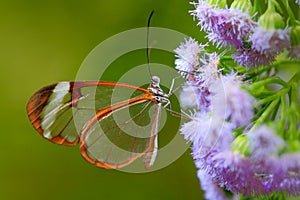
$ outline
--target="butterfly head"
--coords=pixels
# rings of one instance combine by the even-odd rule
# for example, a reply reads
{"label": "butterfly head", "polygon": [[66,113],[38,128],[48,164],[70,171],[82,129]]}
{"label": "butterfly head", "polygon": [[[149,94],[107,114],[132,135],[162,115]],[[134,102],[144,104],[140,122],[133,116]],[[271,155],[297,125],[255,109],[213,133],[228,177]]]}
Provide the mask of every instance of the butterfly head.
{"label": "butterfly head", "polygon": [[152,76],[151,79],[151,87],[156,88],[160,88],[160,84],[159,86],[160,82],[160,78],[157,76]]}

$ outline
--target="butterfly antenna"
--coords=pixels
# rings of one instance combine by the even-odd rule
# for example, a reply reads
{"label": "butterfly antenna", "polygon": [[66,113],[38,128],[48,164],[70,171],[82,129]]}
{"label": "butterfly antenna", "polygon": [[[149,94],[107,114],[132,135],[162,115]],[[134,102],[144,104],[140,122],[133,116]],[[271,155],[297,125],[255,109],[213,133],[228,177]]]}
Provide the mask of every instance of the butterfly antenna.
{"label": "butterfly antenna", "polygon": [[150,56],[149,41],[149,32],[151,19],[153,15],[154,11],[155,10],[152,10],[148,18],[147,31],[147,37],[146,50],[147,62],[148,66],[148,70],[150,77],[151,80],[152,78],[152,76],[150,68]]}

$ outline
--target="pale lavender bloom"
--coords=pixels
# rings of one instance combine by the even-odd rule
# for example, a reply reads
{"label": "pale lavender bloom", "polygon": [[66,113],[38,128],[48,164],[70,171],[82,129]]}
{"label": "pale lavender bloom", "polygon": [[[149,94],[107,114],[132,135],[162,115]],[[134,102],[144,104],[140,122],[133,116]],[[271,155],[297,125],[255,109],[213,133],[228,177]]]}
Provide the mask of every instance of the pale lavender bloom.
{"label": "pale lavender bloom", "polygon": [[260,53],[268,55],[276,55],[280,53],[285,49],[289,49],[290,45],[289,29],[277,29],[267,30],[261,27],[257,27],[259,28],[256,28],[252,36],[251,35],[252,48]]}
{"label": "pale lavender bloom", "polygon": [[232,198],[227,197],[227,196],[224,192],[223,188],[222,188],[218,185],[212,182],[211,177],[211,176],[207,174],[204,170],[198,170],[197,175],[200,181],[202,189],[205,191],[205,198],[208,200],[233,200],[238,199],[236,195]]}
{"label": "pale lavender bloom", "polygon": [[300,0],[297,0],[295,1],[297,5],[298,4],[300,7]]}
{"label": "pale lavender bloom", "polygon": [[206,163],[210,165],[209,173],[212,175],[214,181],[219,183],[220,186],[225,187],[230,191],[236,193],[251,194],[255,189],[263,187],[258,181],[254,179],[254,175],[252,167],[251,162],[245,158],[237,152],[233,152],[229,150],[217,153],[207,160],[206,159]]}
{"label": "pale lavender bloom", "polygon": [[296,46],[292,46],[289,50],[289,52],[288,56],[293,59],[297,59],[300,60],[300,45],[294,45]]}
{"label": "pale lavender bloom", "polygon": [[254,117],[253,108],[254,98],[247,92],[241,88],[242,85],[241,78],[234,74],[225,75],[220,77],[220,79],[216,81],[210,86],[210,90],[212,94],[212,111],[218,116],[230,121],[235,127],[246,126],[250,123],[252,118]]}
{"label": "pale lavender bloom", "polygon": [[183,86],[181,91],[180,98],[181,105],[183,109],[190,108],[198,108],[201,112],[205,113],[210,111],[210,107],[211,97],[208,87],[205,87],[201,86],[201,82],[197,80],[195,75],[188,75],[189,80],[191,81],[187,81],[187,86]]}
{"label": "pale lavender bloom", "polygon": [[[269,195],[274,192],[282,193],[283,192],[298,196],[300,192],[300,153],[286,154],[281,157],[277,157],[263,156],[262,153],[260,158],[256,157],[246,157],[238,152],[230,150],[230,149],[218,151],[218,149],[214,149],[206,154],[197,154],[198,150],[198,145],[193,145],[192,150],[196,165],[199,171],[203,171],[209,176],[212,188],[202,188],[209,192],[218,186],[223,188],[236,194],[240,193],[246,196],[253,197],[261,195]],[[203,178],[198,175],[199,179]],[[272,148],[268,148],[269,151]]]}
{"label": "pale lavender bloom", "polygon": [[195,10],[191,11],[190,10],[191,15],[198,19],[199,21],[197,25],[201,26],[201,30],[208,31],[210,31],[212,28],[214,23],[218,22],[216,21],[214,16],[216,16],[218,11],[220,10],[218,6],[219,5],[211,5],[206,2],[207,1],[199,0],[199,2],[197,3],[190,3],[193,4],[195,6]]}
{"label": "pale lavender bloom", "polygon": [[295,195],[298,195],[300,191],[300,154],[287,154],[280,157],[274,155],[279,147],[281,147],[284,143],[278,136],[274,135],[273,131],[263,126],[259,128],[254,132],[246,134],[250,139],[250,156],[246,157],[237,151],[232,151],[230,148],[234,138],[233,133],[233,126],[229,122],[223,121],[219,118],[209,113],[194,113],[192,121],[184,124],[180,130],[186,140],[193,143],[192,148],[192,154],[195,161],[195,164],[198,169],[198,178],[200,179],[202,188],[206,193],[205,194],[207,199],[223,199],[223,192],[221,188],[225,189],[236,194],[241,194],[251,197],[256,197],[260,195],[269,195],[274,192],[280,193],[284,192]]}
{"label": "pale lavender bloom", "polygon": [[253,32],[255,27],[256,27],[257,23],[253,21],[248,13],[240,10],[234,9],[230,9],[226,8],[221,10],[217,5],[210,5],[205,1],[199,1],[199,3],[194,3],[196,8],[194,11],[191,11],[191,14],[199,20],[198,24],[204,31],[208,33],[208,39],[214,43],[218,46],[222,46],[226,47],[228,45],[232,45],[238,48],[243,47],[243,41]]}
{"label": "pale lavender bloom", "polygon": [[197,78],[198,83],[200,87],[208,87],[217,80],[218,80],[222,70],[218,68],[220,57],[217,53],[213,52],[215,53],[206,53],[201,57],[200,58],[200,62],[201,64],[197,71],[195,71],[199,73],[199,75]]}
{"label": "pale lavender bloom", "polygon": [[267,195],[274,191],[274,187],[275,183],[274,178],[276,176],[282,176],[279,174],[274,174],[275,170],[279,172],[276,167],[278,167],[277,163],[274,163],[273,160],[267,158],[263,161],[257,162],[246,157],[245,157],[237,152],[235,152],[228,150],[227,151],[217,152],[218,151],[211,152],[204,157],[196,158],[195,162],[198,169],[203,170],[208,174],[209,174],[213,183],[217,184],[221,187],[225,188],[230,191],[237,194],[241,193],[246,196]]}
{"label": "pale lavender bloom", "polygon": [[184,136],[185,140],[193,142],[193,152],[194,158],[205,155],[211,151],[216,150],[221,151],[230,148],[230,145],[233,140],[233,126],[229,123],[221,119],[216,116],[213,116],[207,113],[199,113],[198,117],[194,117],[190,122],[185,123],[182,127],[180,131]]}
{"label": "pale lavender bloom", "polygon": [[180,95],[180,104],[182,109],[191,108],[197,108],[198,104],[197,103],[197,95],[195,94],[193,86],[183,86]]}
{"label": "pale lavender bloom", "polygon": [[202,121],[199,121],[199,123],[206,123],[204,130],[200,130],[203,132],[202,136],[199,141],[196,141],[195,145],[198,145],[199,148],[202,144],[203,145],[210,151],[215,149],[219,151],[224,151],[222,150],[230,149],[230,146],[233,140],[234,140],[233,129],[234,128],[232,124],[222,119],[218,116],[209,114],[206,115],[209,115],[209,118]]}
{"label": "pale lavender bloom", "polygon": [[209,90],[209,86],[217,80],[218,80],[221,73],[221,71],[218,67],[220,56],[215,53],[206,53],[201,57],[200,58],[200,65],[198,69],[197,68],[196,73],[193,77],[189,77],[194,81],[191,81],[192,84],[197,86],[198,87],[194,87],[194,91],[197,97],[198,101],[197,100],[199,109],[203,112],[207,112],[211,110],[211,95]]}
{"label": "pale lavender bloom", "polygon": [[195,103],[202,112],[208,112],[210,109],[210,93],[207,87],[218,78],[221,70],[218,69],[218,66],[220,58],[216,53],[206,53],[204,50],[205,45],[199,45],[194,39],[190,39],[179,45],[181,46],[174,50],[177,54],[178,59],[175,60],[176,67],[181,75],[187,79],[187,85],[190,85],[189,89],[185,88],[182,92],[181,97],[183,107],[194,107]]}
{"label": "pale lavender bloom", "polygon": [[219,78],[219,74],[221,74],[221,70],[218,69],[219,59],[220,61],[220,56],[215,53],[207,53],[204,49],[207,45],[202,45],[190,37],[187,41],[187,38],[184,43],[181,43],[179,47],[174,50],[177,58],[175,62],[176,67],[181,75],[187,79],[187,85],[190,85],[190,87],[184,88],[180,97],[181,98],[181,102],[184,108],[193,107],[197,105],[198,109],[202,112],[210,112],[211,99],[210,92],[208,86],[213,82]]}
{"label": "pale lavender bloom", "polygon": [[267,55],[254,50],[250,48],[241,48],[237,49],[237,54],[232,54],[234,61],[240,65],[241,66],[254,67],[262,65],[268,65],[275,60],[275,55]]}
{"label": "pale lavender bloom", "polygon": [[200,64],[193,74],[192,73],[189,77],[190,82],[189,80],[190,85],[196,85],[193,88],[194,93],[196,94],[198,107],[199,108],[201,112],[209,112],[211,109],[211,97],[209,89],[209,86],[214,82],[219,79],[219,75],[221,74],[221,70],[218,69],[219,59],[220,61],[220,56],[215,53],[203,53],[203,54],[199,59]]}
{"label": "pale lavender bloom", "polygon": [[278,152],[279,148],[284,146],[285,143],[284,143],[283,139],[276,134],[273,129],[270,128],[265,126],[260,126],[260,127],[253,131],[246,134],[246,135],[250,140],[250,151],[251,155],[255,157],[255,159],[259,159],[262,158],[266,156],[270,156],[274,154],[278,154]]}
{"label": "pale lavender bloom", "polygon": [[300,154],[299,152],[297,153],[292,153],[283,155],[278,162],[281,167],[283,172],[281,177],[282,178],[278,180],[278,188],[279,191],[287,192],[294,195],[300,195]]}
{"label": "pale lavender bloom", "polygon": [[175,61],[176,68],[181,74],[185,76],[186,74],[194,71],[197,66],[199,66],[199,57],[201,52],[203,52],[206,45],[202,45],[198,43],[198,42],[191,38],[187,39],[189,40],[185,39],[185,42],[181,43],[179,47],[174,50],[177,55],[176,54],[177,59]]}
{"label": "pale lavender bloom", "polygon": [[197,113],[193,115],[195,116],[190,116],[195,119],[183,124],[183,125],[180,130],[181,134],[185,135],[184,136],[184,139],[189,142],[198,142],[203,135],[204,128],[205,129],[207,129],[207,124],[200,123],[200,121],[204,121],[209,123],[209,119],[210,120],[208,117],[196,119],[198,114]]}
{"label": "pale lavender bloom", "polygon": [[208,87],[205,87],[201,86],[201,81],[195,81],[197,82],[191,81],[187,82],[190,84],[193,89],[193,93],[195,94],[197,100],[196,102],[200,111],[205,113],[210,111],[211,109],[211,97],[210,92],[208,89]]}

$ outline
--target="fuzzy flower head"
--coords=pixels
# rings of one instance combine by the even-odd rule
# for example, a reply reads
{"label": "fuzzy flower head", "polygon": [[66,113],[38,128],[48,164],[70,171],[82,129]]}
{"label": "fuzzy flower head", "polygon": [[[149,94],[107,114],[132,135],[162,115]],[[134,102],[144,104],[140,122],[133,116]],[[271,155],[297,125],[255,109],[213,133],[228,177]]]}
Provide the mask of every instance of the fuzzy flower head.
{"label": "fuzzy flower head", "polygon": [[187,86],[183,86],[180,95],[180,99],[181,107],[182,109],[193,108],[198,108],[198,101],[196,91],[195,93],[196,88],[194,86],[187,84]]}
{"label": "fuzzy flower head", "polygon": [[221,119],[216,116],[212,116],[206,113],[204,114],[202,113],[189,122],[185,123],[182,127],[180,131],[184,136],[185,140],[189,141],[193,143],[193,148],[192,146],[193,151],[194,159],[201,157],[212,151],[221,151],[230,148],[230,145],[233,140],[233,131],[232,133],[233,126],[229,123]]}
{"label": "fuzzy flower head", "polygon": [[213,182],[224,188],[227,190],[237,194],[240,193],[244,195],[249,197],[254,196],[258,194],[268,194],[275,190],[270,186],[272,185],[267,183],[273,182],[273,176],[279,177],[280,173],[278,174],[274,172],[282,171],[275,168],[279,164],[268,159],[258,162],[256,162],[248,158],[243,156],[237,152],[228,150],[220,152],[213,152],[204,157],[200,159],[196,160],[196,165],[200,169],[204,169],[210,176]]}
{"label": "fuzzy flower head", "polygon": [[188,81],[188,83],[193,90],[192,91],[196,98],[196,102],[198,110],[199,110],[204,113],[206,113],[210,111],[211,109],[211,95],[209,90],[208,87],[202,87],[200,81]]}
{"label": "fuzzy flower head", "polygon": [[229,74],[231,75],[221,76],[220,80],[216,81],[215,83],[211,85],[210,90],[212,93],[212,111],[216,114],[230,121],[237,127],[250,125],[249,124],[254,115],[252,107],[253,109],[254,98],[247,92],[241,88],[242,84],[240,78],[234,74]]}
{"label": "fuzzy flower head", "polygon": [[[236,194],[240,193],[246,196],[251,197],[258,195],[268,195],[274,192],[280,193],[284,192],[295,195],[299,195],[300,191],[300,153],[288,153],[280,155],[278,153],[279,148],[284,146],[285,144],[281,138],[274,133],[274,130],[263,125],[254,131],[244,135],[250,139],[250,156],[241,155],[239,151],[233,151],[230,149],[223,149],[220,151],[214,149],[203,156],[197,156],[195,146],[193,146],[193,152],[196,166],[198,167],[199,171],[202,170],[209,175],[211,183],[216,186],[205,189],[209,191],[217,186],[221,187]],[[201,181],[204,178],[198,176]],[[275,154],[277,156],[271,156]]]}
{"label": "fuzzy flower head", "polygon": [[250,40],[252,43],[252,49],[253,49],[261,53],[269,55],[276,55],[280,53],[285,49],[286,49],[290,47],[290,43],[289,30],[288,28],[284,28],[284,23],[280,14],[276,12],[274,7],[273,6],[269,6],[269,7],[266,11],[259,19],[259,25],[255,30]]}
{"label": "fuzzy flower head", "polygon": [[[227,5],[227,0],[200,0],[196,3],[192,3],[195,7],[191,14],[202,30],[206,32],[206,37],[219,48],[224,47],[231,56],[222,57],[217,53],[211,53],[193,39],[187,39],[176,50],[176,68],[185,79],[187,84],[183,88],[180,98],[183,108],[193,109],[195,113],[191,116],[192,120],[182,125],[180,132],[184,136],[185,140],[192,143],[192,154],[206,199],[234,200],[255,198],[260,199],[278,198],[290,195],[300,195],[300,159],[298,135],[299,122],[297,115],[300,93],[295,75],[289,81],[277,79],[279,64],[271,65],[276,57],[283,61],[290,62],[291,58],[300,59],[300,27],[288,2],[284,1],[280,4],[276,1],[256,1],[253,8],[251,0],[233,0]],[[270,86],[277,84],[282,85],[282,89],[273,90]],[[256,109],[254,109],[255,98],[247,92],[248,88],[258,101]],[[266,6],[266,11],[261,15],[259,4]],[[270,126],[277,127],[284,132],[277,132]],[[286,54],[280,54],[286,50],[290,58],[285,58]],[[258,67],[249,70],[239,66],[252,67]],[[249,82],[254,87],[246,87]],[[297,66],[297,61],[293,61],[293,65]],[[248,81],[243,81],[246,76]],[[280,14],[284,13],[284,19]]]}
{"label": "fuzzy flower head", "polygon": [[277,188],[278,186],[277,190],[284,191],[292,194],[296,196],[296,195],[300,195],[300,154],[299,152],[297,153],[291,153],[283,155],[278,162],[281,169],[282,175],[278,181]]}
{"label": "fuzzy flower head", "polygon": [[265,126],[261,126],[255,130],[246,134],[247,136],[250,140],[250,154],[257,158],[262,158],[266,156],[269,156],[273,154],[276,154],[279,149],[279,148],[284,146],[284,141],[279,136],[275,134],[274,130]]}
{"label": "fuzzy flower head", "polygon": [[196,95],[199,109],[204,112],[207,112],[211,110],[211,95],[209,89],[210,85],[216,81],[217,80],[218,80],[222,70],[218,69],[219,59],[220,61],[220,56],[215,53],[205,53],[200,59],[200,64],[193,77],[189,77],[193,79],[192,84],[197,86],[193,88]]}
{"label": "fuzzy flower head", "polygon": [[208,53],[204,51],[205,45],[199,45],[195,40],[190,38],[180,45],[175,51],[178,57],[175,61],[176,67],[181,75],[187,79],[187,85],[191,86],[184,86],[182,92],[180,96],[181,102],[184,108],[193,107],[198,107],[198,109],[204,112],[208,112],[210,109],[210,102],[211,96],[208,88],[214,81],[218,79],[222,71],[218,68],[220,56],[215,53]]}
{"label": "fuzzy flower head", "polygon": [[243,46],[244,39],[248,37],[253,31],[256,25],[256,24],[251,18],[248,12],[244,12],[238,9],[230,8],[226,8],[222,9],[215,5],[211,5],[204,1],[199,1],[199,3],[194,3],[196,9],[190,12],[193,16],[199,20],[198,24],[207,34],[208,39],[215,44],[220,47],[221,46],[225,47],[229,45],[234,46],[238,48]]}
{"label": "fuzzy flower head", "polygon": [[253,48],[241,48],[236,50],[238,52],[232,55],[235,62],[239,64],[238,65],[242,66],[251,67],[255,67],[263,65],[268,65],[275,60],[275,55],[269,54],[264,54],[252,49]]}
{"label": "fuzzy flower head", "polygon": [[[212,183],[236,194],[242,194],[249,197],[254,197],[258,195],[269,195],[273,193],[287,193],[295,195],[299,195],[300,191],[300,177],[299,173],[300,169],[300,154],[296,153],[286,154],[276,159],[268,157],[268,156],[258,160],[243,156],[237,152],[226,150],[225,151],[219,152],[214,151],[204,156],[196,158],[195,163],[199,170],[203,170],[207,175],[208,173],[211,183]],[[209,190],[213,188],[204,188],[202,189]],[[201,181],[204,178],[198,176]]]}
{"label": "fuzzy flower head", "polygon": [[199,57],[201,53],[202,52],[203,52],[206,45],[202,45],[200,44],[195,40],[191,38],[187,39],[185,39],[185,42],[181,43],[179,47],[174,50],[176,54],[177,59],[175,61],[176,68],[182,75],[186,75],[186,74],[194,71],[195,69],[199,64]]}
{"label": "fuzzy flower head", "polygon": [[197,175],[200,181],[202,189],[205,191],[205,197],[206,199],[217,200],[237,200],[239,199],[238,195],[234,195],[232,198],[227,196],[229,195],[225,193],[227,192],[216,183],[213,182],[210,175],[204,170],[200,170],[202,169],[198,170]]}
{"label": "fuzzy flower head", "polygon": [[284,49],[288,49],[290,46],[290,44],[289,29],[276,29],[268,30],[261,27],[257,27],[251,38],[252,45],[252,49],[253,49],[258,52],[265,55],[276,55],[282,52],[283,52]]}
{"label": "fuzzy flower head", "polygon": [[222,70],[218,68],[220,57],[218,54],[214,53],[207,53],[200,57],[200,61],[201,65],[196,72],[200,73],[199,74],[199,77],[197,81],[198,81],[201,87],[208,87],[214,82],[217,80],[218,80]]}

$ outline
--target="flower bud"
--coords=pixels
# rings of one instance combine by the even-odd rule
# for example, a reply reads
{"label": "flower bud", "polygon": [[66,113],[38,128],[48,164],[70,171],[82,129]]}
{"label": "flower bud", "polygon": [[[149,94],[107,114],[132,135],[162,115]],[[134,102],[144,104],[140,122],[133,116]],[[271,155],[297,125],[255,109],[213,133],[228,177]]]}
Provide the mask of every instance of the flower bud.
{"label": "flower bud", "polygon": [[241,135],[239,136],[232,142],[231,147],[231,148],[233,151],[237,151],[241,154],[245,156],[249,155],[249,140],[245,135]]}
{"label": "flower bud", "polygon": [[225,0],[208,0],[207,4],[208,3],[210,5],[218,5],[220,9],[221,8],[225,8],[226,4],[227,6],[227,1]]}
{"label": "flower bud", "polygon": [[260,26],[265,29],[267,30],[278,29],[284,29],[285,25],[281,15],[272,9],[268,9],[263,15],[262,14],[258,21]]}
{"label": "flower bud", "polygon": [[236,1],[232,1],[234,2],[232,3],[230,8],[235,9],[241,10],[243,12],[250,12],[252,9],[252,5],[250,1],[248,0],[234,0]]}

